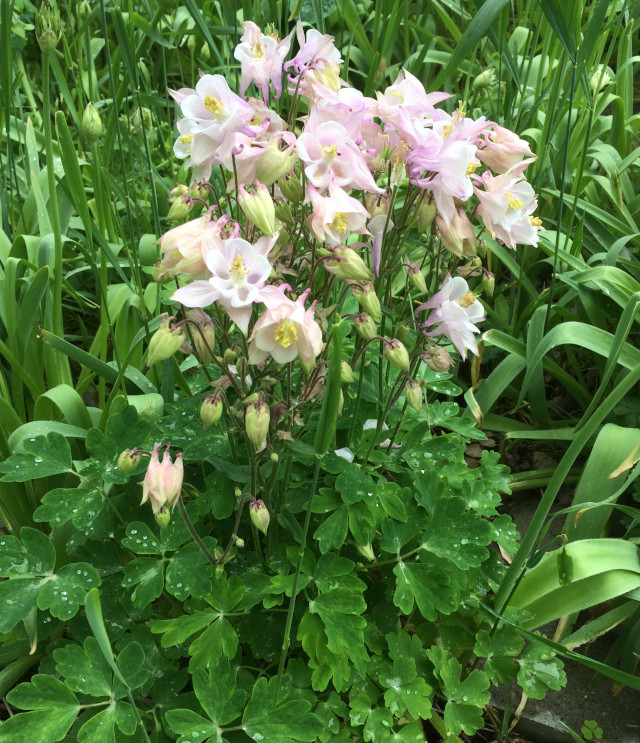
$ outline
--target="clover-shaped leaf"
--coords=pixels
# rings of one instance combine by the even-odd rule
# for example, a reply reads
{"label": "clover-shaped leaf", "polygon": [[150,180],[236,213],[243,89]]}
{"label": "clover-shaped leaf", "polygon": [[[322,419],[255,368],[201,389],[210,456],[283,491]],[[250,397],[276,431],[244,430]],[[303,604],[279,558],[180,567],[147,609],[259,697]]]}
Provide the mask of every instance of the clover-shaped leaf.
{"label": "clover-shaped leaf", "polygon": [[51,432],[47,435],[24,440],[24,453],[14,453],[5,461],[0,464],[0,473],[5,473],[1,480],[7,482],[22,482],[68,472],[73,472],[71,452],[69,445],[65,437],[55,432]]}
{"label": "clover-shaped leaf", "polygon": [[42,503],[34,512],[34,521],[39,522],[48,522],[59,526],[71,520],[77,529],[84,529],[91,525],[101,512],[104,502],[102,493],[96,489],[74,488],[59,488],[50,491],[43,496]]}

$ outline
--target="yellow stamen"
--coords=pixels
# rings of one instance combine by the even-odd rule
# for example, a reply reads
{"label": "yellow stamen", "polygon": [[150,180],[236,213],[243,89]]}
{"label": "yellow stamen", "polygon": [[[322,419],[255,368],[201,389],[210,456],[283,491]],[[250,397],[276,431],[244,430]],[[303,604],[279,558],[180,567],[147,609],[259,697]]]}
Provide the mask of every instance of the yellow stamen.
{"label": "yellow stamen", "polygon": [[542,220],[538,217],[529,216],[529,220],[532,226],[537,227],[541,227],[542,225]]}
{"label": "yellow stamen", "polygon": [[476,297],[470,290],[462,296],[456,300],[455,300],[462,308],[466,308],[472,305],[476,301]]}
{"label": "yellow stamen", "polygon": [[217,116],[223,115],[225,109],[224,104],[219,100],[209,95],[205,95],[204,100],[204,106],[206,110],[212,113]]}
{"label": "yellow stamen", "polygon": [[453,121],[447,125],[443,128],[442,133],[441,135],[443,139],[446,139],[451,133],[453,131],[454,125]]}
{"label": "yellow stamen", "polygon": [[253,59],[265,59],[265,49],[264,45],[263,45],[258,42],[251,44],[251,51]]}
{"label": "yellow stamen", "polygon": [[188,144],[192,142],[194,138],[194,134],[187,134],[179,137],[179,140],[181,144]]}
{"label": "yellow stamen", "polygon": [[345,234],[347,230],[347,225],[346,214],[339,212],[337,212],[334,219],[330,225],[330,227],[334,229],[341,234]]}
{"label": "yellow stamen", "polygon": [[471,161],[470,163],[469,161],[466,171],[466,175],[468,176],[474,173],[475,173],[476,169],[479,167],[480,163],[476,161]]}
{"label": "yellow stamen", "polygon": [[294,341],[298,342],[298,336],[295,324],[290,319],[286,319],[277,327],[274,337],[275,341],[284,348],[288,348]]}
{"label": "yellow stamen", "polygon": [[515,212],[523,206],[523,202],[515,197],[510,193],[508,191],[505,195],[508,197],[509,201],[505,213],[509,213],[507,212],[512,208]]}
{"label": "yellow stamen", "polygon": [[335,156],[337,152],[337,144],[333,144],[335,145],[324,145],[323,144],[322,149],[325,153],[326,154],[330,156]]}
{"label": "yellow stamen", "polygon": [[457,113],[459,118],[464,118],[466,114],[466,104],[464,101],[460,100],[459,99]]}
{"label": "yellow stamen", "polygon": [[233,262],[230,271],[231,277],[236,280],[243,280],[249,272],[249,270],[244,264],[243,258],[237,254]]}
{"label": "yellow stamen", "polygon": [[393,96],[393,97],[397,97],[403,100],[404,100],[404,95],[400,93],[393,91],[387,91],[387,94]]}

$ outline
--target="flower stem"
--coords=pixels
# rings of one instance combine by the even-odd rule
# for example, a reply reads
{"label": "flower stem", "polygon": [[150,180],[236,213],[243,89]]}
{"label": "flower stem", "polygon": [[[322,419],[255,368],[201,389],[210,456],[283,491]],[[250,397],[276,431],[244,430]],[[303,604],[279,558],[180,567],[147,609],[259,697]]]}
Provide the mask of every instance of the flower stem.
{"label": "flower stem", "polygon": [[212,566],[216,567],[218,564],[214,556],[209,551],[197,532],[187,513],[181,495],[177,501],[178,508],[183,519],[193,539]]}
{"label": "flower stem", "polygon": [[307,507],[301,540],[299,546],[298,559],[292,587],[291,599],[287,616],[280,659],[278,670],[275,695],[274,696],[274,709],[277,705],[282,679],[290,642],[290,637],[293,618],[296,600],[297,589],[304,555],[306,546],[306,541],[310,523],[313,501],[316,490],[320,469],[321,459],[317,458],[312,481],[311,490]]}

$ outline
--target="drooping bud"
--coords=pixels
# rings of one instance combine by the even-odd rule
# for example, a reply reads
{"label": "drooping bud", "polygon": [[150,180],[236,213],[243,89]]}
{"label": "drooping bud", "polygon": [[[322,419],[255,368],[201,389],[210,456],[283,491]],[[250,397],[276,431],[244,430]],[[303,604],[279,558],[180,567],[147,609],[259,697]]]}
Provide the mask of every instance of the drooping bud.
{"label": "drooping bud", "polygon": [[82,119],[82,132],[84,136],[89,143],[95,142],[103,134],[103,126],[100,116],[98,112],[90,101],[85,108]]}
{"label": "drooping bud", "polygon": [[371,218],[381,215],[382,216],[386,216],[389,210],[389,198],[388,194],[373,194],[365,196],[365,204]]}
{"label": "drooping bud", "polygon": [[417,225],[419,232],[423,233],[430,227],[436,215],[436,206],[434,202],[424,199],[420,204],[416,212]]}
{"label": "drooping bud", "polygon": [[204,363],[211,361],[214,357],[215,339],[215,327],[212,318],[200,308],[196,308],[187,312],[187,316],[192,320],[196,322],[198,327],[193,329],[191,334],[196,353],[200,361]]}
{"label": "drooping bud", "polygon": [[119,456],[117,463],[118,469],[123,473],[131,472],[137,467],[140,461],[142,454],[135,449],[125,449]]}
{"label": "drooping bud", "polygon": [[232,348],[226,348],[223,355],[223,360],[226,365],[234,365],[238,359],[238,355]]}
{"label": "drooping bud", "polygon": [[54,51],[57,45],[60,35],[61,25],[59,12],[57,8],[51,4],[50,0],[44,0],[35,15],[35,21],[36,37],[41,50],[46,53]]}
{"label": "drooping bud", "polygon": [[496,80],[496,76],[495,72],[492,68],[488,68],[478,75],[473,82],[473,92],[476,93],[486,90],[486,89],[494,87]]}
{"label": "drooping bud", "polygon": [[407,403],[417,412],[421,411],[423,400],[421,385],[418,381],[409,379],[405,385],[405,395]]}
{"label": "drooping bud", "polygon": [[364,545],[360,544],[356,542],[355,545],[359,553],[369,561],[375,561],[375,554],[372,547],[371,542]]}
{"label": "drooping bud", "polygon": [[208,430],[211,426],[215,425],[221,418],[223,410],[223,404],[220,395],[215,393],[205,397],[200,409],[200,415],[204,431]]}
{"label": "drooping bud", "polygon": [[484,293],[489,297],[492,297],[494,292],[495,286],[495,278],[494,274],[490,272],[486,272],[482,279],[482,285]]}
{"label": "drooping bud", "polygon": [[143,483],[143,494],[141,505],[150,500],[153,512],[157,515],[164,507],[173,508],[180,494],[183,481],[183,469],[182,454],[177,455],[175,463],[171,461],[168,445],[161,463],[158,454],[161,444],[156,444],[153,449]]}
{"label": "drooping bud", "polygon": [[355,321],[356,329],[360,336],[366,340],[370,340],[377,336],[378,332],[377,326],[369,314],[365,313],[359,313],[354,319]]}
{"label": "drooping bud", "polygon": [[208,43],[204,42],[202,47],[201,48],[200,53],[200,57],[204,62],[208,61],[211,55],[210,49]]}
{"label": "drooping bud", "polygon": [[[258,162],[256,170],[256,178],[266,186],[270,186],[292,170],[298,158],[295,146],[295,136],[290,132],[279,132],[270,138]],[[284,144],[284,150],[280,147]]]}
{"label": "drooping bud", "polygon": [[335,259],[330,259],[325,262],[325,265],[328,270],[339,278],[348,280],[359,281],[369,281],[372,277],[371,272],[357,252],[352,248],[345,246],[337,246],[331,251],[332,255]]}
{"label": "drooping bud", "polygon": [[181,348],[182,344],[186,342],[186,336],[182,327],[171,326],[171,321],[176,318],[165,316],[160,326],[150,340],[147,355],[147,366],[153,366],[154,364],[169,358],[177,351]]}
{"label": "drooping bud", "polygon": [[249,508],[251,520],[255,527],[265,535],[267,534],[270,518],[269,512],[262,500],[251,501]]}
{"label": "drooping bud", "polygon": [[238,202],[243,212],[249,221],[253,223],[264,235],[272,235],[276,233],[275,220],[275,209],[273,201],[266,186],[256,180],[253,183],[254,187],[252,191],[249,191],[241,184],[238,191]]}
{"label": "drooping bud", "polygon": [[298,204],[302,201],[303,193],[302,186],[298,177],[294,173],[290,173],[279,179],[278,184],[283,195],[286,198],[294,204]]}
{"label": "drooping bud", "polygon": [[82,0],[78,7],[78,13],[80,20],[84,20],[90,15],[92,10],[90,3],[86,0]]}
{"label": "drooping bud", "polygon": [[188,215],[192,208],[192,204],[190,191],[185,184],[179,184],[169,192],[169,199],[171,206],[167,214],[166,219],[170,221],[179,221],[183,219]]}
{"label": "drooping bud", "polygon": [[283,222],[289,225],[293,225],[293,216],[289,204],[282,202],[275,207],[275,214],[278,219]]}
{"label": "drooping bud", "polygon": [[381,305],[373,284],[371,281],[366,281],[359,284],[355,284],[351,286],[352,293],[364,311],[368,313],[376,323],[380,319],[382,314]]}
{"label": "drooping bud", "polygon": [[388,361],[394,366],[407,373],[409,373],[410,367],[410,358],[407,350],[403,343],[399,340],[394,338],[384,344],[384,354]]}
{"label": "drooping bud", "polygon": [[147,137],[153,128],[152,112],[147,107],[140,107],[136,109],[133,117],[131,127],[132,131],[136,134],[141,135],[146,131]]}
{"label": "drooping bud", "polygon": [[426,285],[426,281],[420,269],[420,265],[407,261],[407,271],[410,282],[418,291],[424,294],[429,293]]}
{"label": "drooping bud", "polygon": [[432,370],[440,373],[444,373],[448,371],[454,363],[451,356],[446,349],[434,344],[430,344],[426,349],[421,355],[421,356],[424,361]]}
{"label": "drooping bud", "polygon": [[245,417],[245,425],[247,436],[258,452],[262,451],[266,446],[266,441],[270,420],[270,411],[268,405],[262,401],[262,393],[259,393],[258,400],[250,403],[247,407]]}
{"label": "drooping bud", "polygon": [[344,359],[341,363],[341,382],[348,384],[353,383],[355,378],[353,371],[351,367]]}
{"label": "drooping bud", "polygon": [[464,255],[475,256],[476,252],[476,240],[474,228],[465,212],[461,209],[457,209],[447,226],[444,220],[438,215],[436,218],[436,223],[440,237],[445,248],[459,257],[463,257]]}
{"label": "drooping bud", "polygon": [[245,544],[245,543],[244,539],[237,537],[236,536],[235,543],[236,547],[238,547],[240,549],[244,548]]}

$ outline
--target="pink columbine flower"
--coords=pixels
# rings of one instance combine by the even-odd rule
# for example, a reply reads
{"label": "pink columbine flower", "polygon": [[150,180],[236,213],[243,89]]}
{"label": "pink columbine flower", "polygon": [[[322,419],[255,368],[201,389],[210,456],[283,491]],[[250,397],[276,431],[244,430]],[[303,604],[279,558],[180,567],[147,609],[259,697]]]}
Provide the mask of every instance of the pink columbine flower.
{"label": "pink columbine flower", "polygon": [[295,57],[284,65],[285,70],[293,69],[289,73],[290,87],[293,93],[297,85],[300,93],[309,97],[313,97],[313,85],[317,83],[323,84],[334,90],[338,90],[340,86],[339,75],[339,69],[342,59],[333,42],[333,37],[329,35],[323,35],[315,29],[308,29],[305,36],[301,21],[298,21],[296,32],[299,50]]}
{"label": "pink columbine flower", "polygon": [[212,276],[207,280],[195,281],[188,285],[179,289],[173,294],[172,299],[188,307],[208,307],[216,301],[225,307],[232,320],[239,327],[243,334],[247,335],[253,303],[262,301],[261,294],[271,273],[271,265],[267,259],[267,255],[275,241],[275,236],[267,240],[263,238],[253,245],[241,238],[232,238],[225,243],[223,251],[212,251],[207,256],[207,267]]}
{"label": "pink columbine flower", "polygon": [[438,215],[435,220],[442,243],[446,249],[459,257],[466,255],[476,255],[475,251],[476,239],[474,229],[467,215],[462,209],[457,208],[448,226],[442,218]]}
{"label": "pink columbine flower", "polygon": [[477,158],[490,168],[498,173],[505,173],[525,158],[528,165],[536,159],[531,150],[528,143],[509,130],[494,123],[491,126],[492,131],[486,134],[477,152]]}
{"label": "pink columbine flower", "polygon": [[476,212],[483,218],[486,227],[493,237],[497,238],[510,247],[514,248],[518,245],[538,245],[538,232],[541,227],[541,219],[531,216],[537,206],[537,200],[532,187],[520,174],[527,164],[521,162],[506,173],[496,176],[487,171],[476,179],[475,193],[480,202]]}
{"label": "pink columbine flower", "polygon": [[160,462],[158,453],[162,443],[156,443],[153,449],[143,483],[143,493],[141,505],[147,501],[151,501],[152,511],[156,515],[167,507],[172,508],[175,504],[180,494],[183,481],[183,469],[182,454],[177,455],[175,463],[171,461],[168,445],[165,451],[162,462]]}
{"label": "pink columbine flower", "polygon": [[363,156],[353,140],[347,134],[347,130],[341,124],[331,121],[321,123],[314,117],[307,125],[297,141],[296,148],[301,160],[306,164],[305,171],[308,180],[318,189],[328,188],[331,181],[337,186],[379,193],[383,192],[376,184],[365,163]]}
{"label": "pink columbine flower", "polygon": [[159,242],[163,255],[162,260],[155,266],[154,273],[155,280],[162,280],[182,274],[192,277],[200,277],[207,274],[206,257],[210,251],[223,250],[225,240],[238,235],[240,229],[238,223],[231,221],[227,214],[216,220],[212,219],[210,211],[204,215],[169,230],[160,238]]}
{"label": "pink columbine flower", "polygon": [[459,351],[463,360],[466,360],[466,349],[477,355],[477,341],[473,335],[480,332],[476,324],[484,319],[484,308],[469,289],[467,282],[461,276],[454,277],[448,276],[443,283],[441,289],[431,299],[417,307],[416,311],[427,309],[433,309],[423,326],[439,325],[436,329],[423,333],[428,337],[434,337],[440,335],[445,335]]}
{"label": "pink columbine flower", "polygon": [[270,83],[275,91],[275,98],[280,98],[282,91],[282,74],[284,60],[289,51],[293,32],[280,42],[271,36],[263,34],[259,27],[251,21],[242,22],[244,31],[241,42],[234,51],[234,58],[241,62],[241,77],[240,94],[243,95],[252,81],[261,92],[265,103],[268,103]]}
{"label": "pink columbine flower", "polygon": [[342,189],[332,183],[329,187],[329,196],[322,196],[312,184],[307,184],[307,201],[311,202],[313,210],[307,222],[312,232],[319,241],[335,244],[344,243],[350,233],[368,234],[365,225],[369,215],[365,207],[358,201],[350,196]]}
{"label": "pink columbine flower", "polygon": [[315,301],[306,312],[304,306],[309,289],[302,293],[295,302],[285,297],[283,292],[273,289],[266,301],[267,309],[255,324],[250,340],[249,351],[249,364],[263,364],[270,355],[278,363],[289,363],[299,356],[305,366],[312,367],[323,346],[321,328],[314,319]]}

